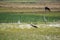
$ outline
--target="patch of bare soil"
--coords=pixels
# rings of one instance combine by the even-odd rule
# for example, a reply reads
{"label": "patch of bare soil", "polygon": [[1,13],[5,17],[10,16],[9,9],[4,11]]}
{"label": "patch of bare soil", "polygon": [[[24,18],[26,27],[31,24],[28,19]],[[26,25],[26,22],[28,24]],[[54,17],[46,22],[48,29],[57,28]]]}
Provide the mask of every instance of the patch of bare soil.
{"label": "patch of bare soil", "polygon": [[48,6],[46,7],[48,7],[53,11],[60,11],[60,3],[38,3],[32,4],[28,4],[16,3],[0,3],[0,7],[3,7],[16,9],[33,9],[37,10],[35,9],[42,10],[44,11],[44,7]]}

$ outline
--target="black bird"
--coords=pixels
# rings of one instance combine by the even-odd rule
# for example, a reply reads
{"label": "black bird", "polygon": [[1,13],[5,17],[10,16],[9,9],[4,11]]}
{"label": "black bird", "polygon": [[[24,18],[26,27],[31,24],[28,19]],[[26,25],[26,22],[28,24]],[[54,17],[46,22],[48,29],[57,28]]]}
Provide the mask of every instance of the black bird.
{"label": "black bird", "polygon": [[31,24],[32,27],[37,28],[39,28],[35,25]]}
{"label": "black bird", "polygon": [[45,7],[45,12],[46,10],[50,12],[51,11],[49,7]]}

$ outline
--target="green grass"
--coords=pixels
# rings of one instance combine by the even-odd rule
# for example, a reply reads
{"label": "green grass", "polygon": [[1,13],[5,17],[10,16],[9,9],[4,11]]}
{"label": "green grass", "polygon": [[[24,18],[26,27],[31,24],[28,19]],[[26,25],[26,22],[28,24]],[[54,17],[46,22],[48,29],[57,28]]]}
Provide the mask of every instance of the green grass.
{"label": "green grass", "polygon": [[59,32],[60,28],[55,28],[51,27],[53,28],[43,28],[31,29],[11,29],[1,30],[0,28],[0,40],[60,40],[60,30]]}
{"label": "green grass", "polygon": [[[43,28],[41,27],[41,28],[31,28],[31,29],[27,29],[26,27],[25,29],[20,29],[20,28],[8,28],[8,26],[10,27],[12,24],[11,25],[6,24],[6,26],[4,24],[1,24],[1,23],[10,23],[10,22],[14,22],[15,23],[15,22],[18,22],[20,20],[21,22],[23,22],[23,23],[31,23],[32,22],[32,23],[44,23],[44,17],[43,16],[45,16],[48,21],[47,22],[53,22],[56,21],[57,22],[57,21],[60,21],[60,12],[47,12],[45,13],[45,12],[36,12],[34,13],[34,12],[31,12],[29,13],[29,12],[24,13],[24,12],[0,12],[0,40],[60,40],[60,31],[59,30],[60,30],[60,28],[57,27],[46,27],[46,28]],[[18,25],[13,25],[13,26],[17,26],[18,27]],[[6,28],[5,28],[6,27]]]}
{"label": "green grass", "polygon": [[20,12],[0,12],[0,23],[6,22],[4,23],[14,22],[15,23],[19,21],[19,20],[24,23],[32,23],[30,22],[37,23],[42,23],[46,20],[44,20],[44,15],[47,20],[47,22],[54,22],[55,21],[56,22],[60,20],[60,12],[49,12],[43,13],[45,12],[32,13],[30,13],[26,12],[28,13]]}

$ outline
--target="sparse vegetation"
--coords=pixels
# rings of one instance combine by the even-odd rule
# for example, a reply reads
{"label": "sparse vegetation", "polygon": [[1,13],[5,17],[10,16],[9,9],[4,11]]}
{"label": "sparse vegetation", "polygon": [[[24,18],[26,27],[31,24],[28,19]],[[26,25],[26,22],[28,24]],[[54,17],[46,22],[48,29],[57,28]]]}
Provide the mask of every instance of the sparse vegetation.
{"label": "sparse vegetation", "polygon": [[2,31],[0,28],[0,40],[60,40],[60,30],[59,32],[60,28],[56,28],[52,27],[50,28],[43,28],[31,29],[15,29],[17,28],[9,29],[9,28],[4,30],[2,27]]}
{"label": "sparse vegetation", "polygon": [[[55,2],[53,3],[54,0],[52,1],[53,0],[48,0],[52,2],[47,3],[42,3],[42,1],[40,5],[40,2],[37,2],[41,0],[25,0],[27,1],[23,0],[21,0],[19,1],[23,1],[24,2],[20,2],[22,3],[18,2],[19,0],[10,0],[8,1],[10,2],[7,2],[8,0],[5,1],[6,0],[1,0],[0,5],[0,40],[60,40],[60,30],[59,32],[60,28],[60,12],[57,11],[60,11],[60,3],[58,2],[59,3]],[[53,11],[49,12],[47,11],[46,13],[44,9],[45,6],[47,6]],[[35,28],[30,25],[30,24],[34,24],[35,27],[35,25],[39,28]],[[47,24],[45,24],[46,21]],[[15,2],[13,1],[17,1]],[[57,12],[54,12],[55,11]]]}
{"label": "sparse vegetation", "polygon": [[[8,23],[13,22],[14,23],[19,21],[20,20],[23,24],[23,22],[26,23],[32,23],[30,22],[35,23],[36,22],[40,24],[40,23],[45,22],[43,20],[43,16],[45,16],[47,18],[48,22],[53,22],[53,20],[57,20],[55,22],[59,20],[60,20],[60,12],[49,12],[43,13],[45,12],[33,13],[25,13],[21,12],[23,13],[19,12],[0,12],[0,22],[1,22],[0,25],[0,40],[60,40],[60,30],[59,32],[60,28],[60,27],[52,27],[54,26],[50,27],[49,26],[47,27],[43,27],[47,25],[41,26],[39,27],[41,28],[33,28],[29,29],[25,28],[26,29],[16,28],[18,27],[18,23],[17,25],[15,24],[1,24],[2,23]],[[33,19],[32,20],[32,18],[33,18]],[[29,27],[29,26],[28,25],[28,27]]]}

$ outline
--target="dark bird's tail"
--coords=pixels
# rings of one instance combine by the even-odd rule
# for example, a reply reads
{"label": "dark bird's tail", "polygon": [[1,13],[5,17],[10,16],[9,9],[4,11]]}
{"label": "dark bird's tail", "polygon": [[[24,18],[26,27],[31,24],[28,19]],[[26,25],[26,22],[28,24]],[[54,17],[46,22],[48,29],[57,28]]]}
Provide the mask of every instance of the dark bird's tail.
{"label": "dark bird's tail", "polygon": [[32,27],[37,28],[39,27],[36,26],[31,24]]}

